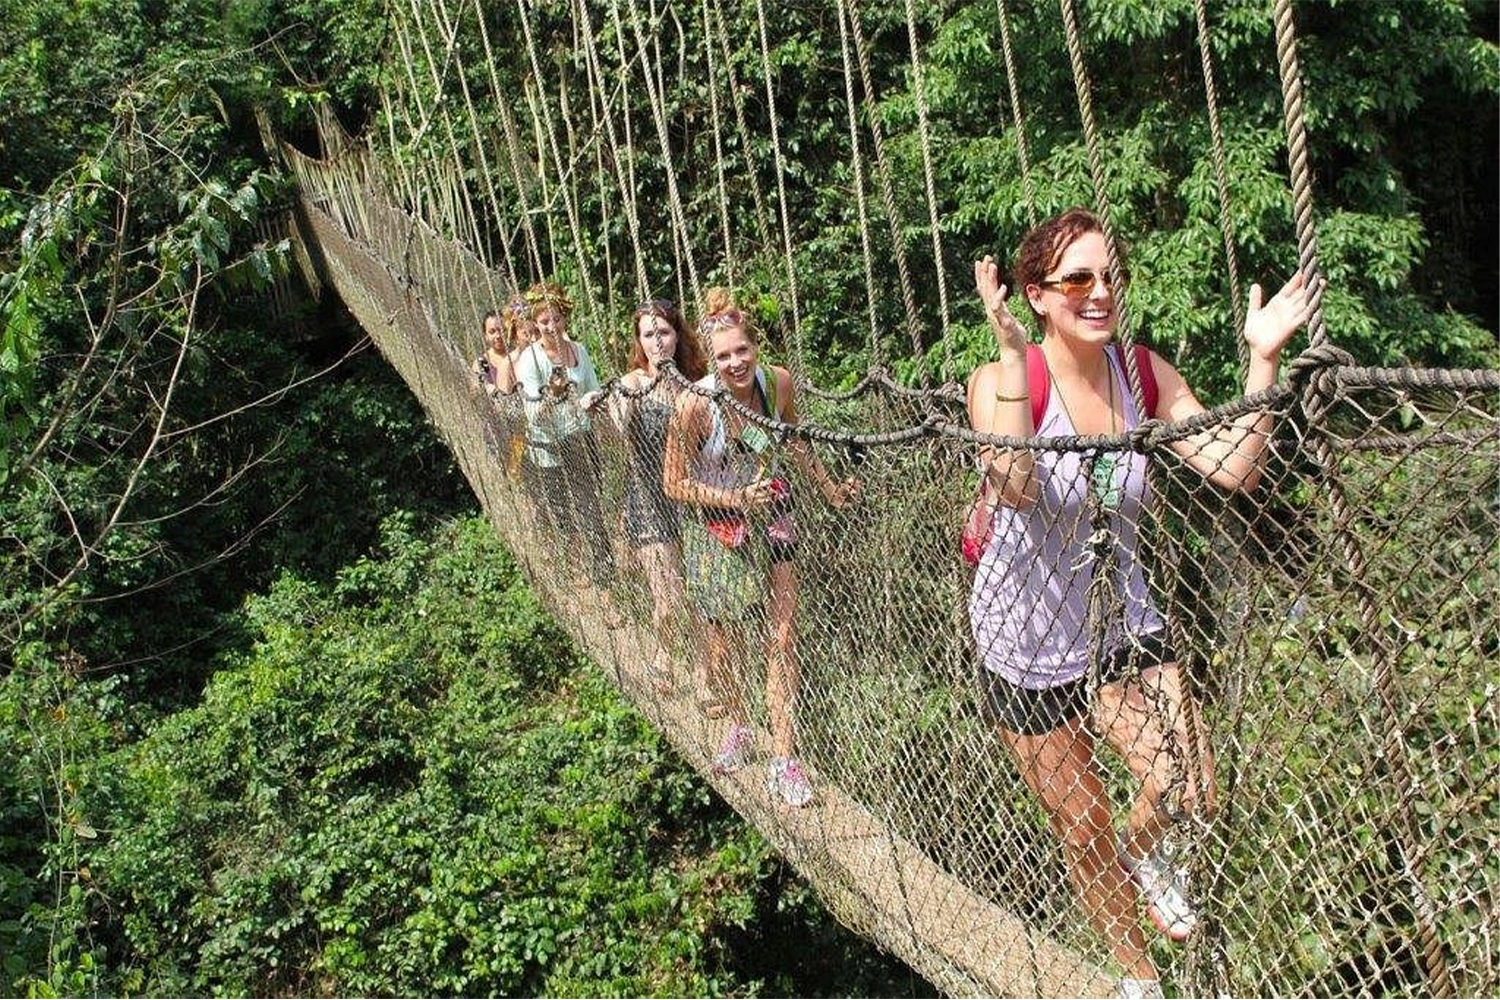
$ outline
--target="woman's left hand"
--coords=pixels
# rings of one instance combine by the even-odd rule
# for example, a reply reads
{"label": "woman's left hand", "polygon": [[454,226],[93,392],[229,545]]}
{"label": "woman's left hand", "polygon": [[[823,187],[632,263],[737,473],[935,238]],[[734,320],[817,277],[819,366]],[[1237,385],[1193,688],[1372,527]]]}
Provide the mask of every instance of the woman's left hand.
{"label": "woman's left hand", "polygon": [[1262,304],[1263,292],[1260,284],[1253,284],[1250,288],[1244,335],[1252,355],[1263,360],[1276,361],[1282,349],[1292,336],[1309,318],[1312,305],[1312,295],[1306,284],[1303,273],[1299,271],[1287,281],[1271,300]]}
{"label": "woman's left hand", "polygon": [[843,507],[858,495],[860,488],[860,483],[858,479],[851,478],[841,482],[832,484],[825,494],[828,504],[837,509]]}

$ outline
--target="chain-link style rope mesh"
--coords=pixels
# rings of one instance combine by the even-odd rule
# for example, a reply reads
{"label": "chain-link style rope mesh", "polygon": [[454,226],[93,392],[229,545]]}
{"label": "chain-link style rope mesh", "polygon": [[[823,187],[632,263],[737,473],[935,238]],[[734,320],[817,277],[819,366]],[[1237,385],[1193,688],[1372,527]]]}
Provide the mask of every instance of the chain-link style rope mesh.
{"label": "chain-link style rope mesh", "polygon": [[[1160,829],[1165,875],[1184,883],[1197,915],[1193,933],[1176,949],[1145,941],[1170,990],[1196,994],[1490,993],[1500,989],[1496,907],[1500,891],[1500,709],[1493,666],[1499,653],[1500,373],[1365,369],[1331,347],[1309,351],[1290,366],[1290,381],[1176,425],[1146,420],[1113,437],[986,438],[967,429],[961,388],[908,389],[877,370],[846,393],[797,393],[798,425],[667,371],[643,388],[608,379],[602,401],[585,415],[575,392],[533,400],[488,394],[469,369],[498,279],[479,254],[452,235],[470,229],[458,190],[405,200],[423,174],[338,136],[324,119],[334,157],[319,161],[285,151],[301,192],[305,234],[346,303],[423,403],[504,539],[561,622],[713,785],[804,872],[840,918],[897,953],[940,987],[956,994],[1108,996],[1141,920],[1113,844],[1128,812]],[[977,571],[961,559],[958,532],[974,494],[974,463],[989,448],[1025,450],[1043,471],[1035,504],[1005,509]],[[1080,760],[1079,747],[1004,737],[1060,709],[995,681],[1017,671],[1077,673],[1076,705],[1101,747]],[[1264,412],[1275,418],[1259,486],[1226,493],[1192,464],[1236,420]],[[765,477],[787,480],[792,500],[705,529],[703,502],[680,505],[663,494],[672,468],[688,492]],[[791,739],[816,798],[794,809],[766,787],[771,754]],[[745,767],[721,774],[714,765],[737,720],[748,724]],[[560,160],[564,146],[542,134],[535,161]],[[823,502],[849,479],[860,483],[852,503]],[[1144,669],[1164,657],[1181,663],[1175,675]],[[1131,900],[1129,913],[1108,918],[1109,898]],[[494,138],[522,158],[517,131]],[[1017,587],[1049,596],[1026,606]]]}

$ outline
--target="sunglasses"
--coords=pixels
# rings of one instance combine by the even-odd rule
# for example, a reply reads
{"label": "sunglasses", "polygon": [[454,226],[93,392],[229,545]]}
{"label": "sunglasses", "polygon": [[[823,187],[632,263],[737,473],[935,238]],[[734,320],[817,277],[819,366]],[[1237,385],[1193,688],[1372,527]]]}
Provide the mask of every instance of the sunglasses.
{"label": "sunglasses", "polygon": [[[1103,282],[1106,288],[1112,288],[1108,270],[1079,269],[1062,275],[1057,278],[1044,280],[1037,282],[1039,287],[1048,288],[1056,288],[1069,298],[1080,299],[1085,298],[1091,294],[1097,280]],[[1128,282],[1128,276],[1122,273],[1121,284]]]}
{"label": "sunglasses", "polygon": [[745,326],[744,314],[738,308],[717,312],[703,318],[698,325],[698,332],[703,335],[722,326]]}
{"label": "sunglasses", "polygon": [[676,306],[672,300],[664,298],[656,298],[643,301],[636,307],[635,312],[641,314],[657,312],[668,313],[676,313]]}

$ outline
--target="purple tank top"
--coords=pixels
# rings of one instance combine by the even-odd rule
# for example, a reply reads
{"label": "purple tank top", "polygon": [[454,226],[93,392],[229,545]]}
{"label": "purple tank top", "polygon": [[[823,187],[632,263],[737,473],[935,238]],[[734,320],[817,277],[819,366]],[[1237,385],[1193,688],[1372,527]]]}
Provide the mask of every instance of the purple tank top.
{"label": "purple tank top", "polygon": [[[1035,464],[1042,495],[1031,509],[998,508],[994,536],[976,571],[969,606],[973,636],[986,668],[1019,687],[1040,690],[1079,680],[1087,673],[1091,633],[1087,612],[1087,592],[1093,577],[1093,560],[1088,543],[1091,532],[1085,497],[1090,485],[1082,474],[1082,454],[1074,452],[1039,451]],[[1106,623],[1104,646],[1106,655],[1124,643],[1126,634],[1140,635],[1162,629],[1164,622],[1152,602],[1138,556],[1138,522],[1148,496],[1145,456],[1129,452],[1100,455],[1100,464],[1113,460],[1113,482],[1109,485],[1118,501],[1109,519],[1114,540],[1114,592],[1123,602],[1123,618]],[[1076,432],[1054,387],[1036,434],[1041,437],[1072,435]],[[1136,427],[1140,420],[1115,350],[1105,353],[1123,403],[1126,428]]]}

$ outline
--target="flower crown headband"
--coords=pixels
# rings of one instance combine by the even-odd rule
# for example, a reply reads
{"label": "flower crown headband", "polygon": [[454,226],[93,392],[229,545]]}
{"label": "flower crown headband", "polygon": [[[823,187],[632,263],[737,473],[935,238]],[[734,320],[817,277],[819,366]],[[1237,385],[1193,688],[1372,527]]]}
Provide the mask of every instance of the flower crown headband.
{"label": "flower crown headband", "polygon": [[544,306],[555,308],[566,314],[571,313],[573,308],[573,303],[560,288],[550,287],[544,287],[540,289],[528,290],[524,295],[524,300],[534,309]]}

